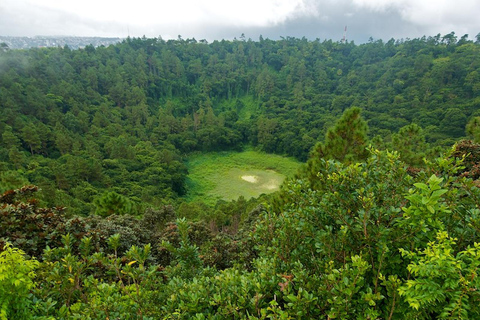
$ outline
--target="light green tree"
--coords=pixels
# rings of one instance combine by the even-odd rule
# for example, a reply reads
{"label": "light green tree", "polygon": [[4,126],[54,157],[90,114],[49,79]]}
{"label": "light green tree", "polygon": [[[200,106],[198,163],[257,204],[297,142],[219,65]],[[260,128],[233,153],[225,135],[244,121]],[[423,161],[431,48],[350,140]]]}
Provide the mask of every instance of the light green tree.
{"label": "light green tree", "polygon": [[8,243],[3,249],[4,251],[0,253],[0,320],[17,319],[19,320],[32,318],[31,308],[33,303],[29,296],[31,291],[35,286],[34,277],[35,279],[35,270],[39,263],[35,259],[27,260],[23,251],[12,247]]}

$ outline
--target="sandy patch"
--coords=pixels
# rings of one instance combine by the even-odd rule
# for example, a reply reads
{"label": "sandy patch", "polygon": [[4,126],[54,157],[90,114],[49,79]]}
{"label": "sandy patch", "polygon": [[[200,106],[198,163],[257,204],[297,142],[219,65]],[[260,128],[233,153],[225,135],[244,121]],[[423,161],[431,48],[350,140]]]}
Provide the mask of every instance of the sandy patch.
{"label": "sandy patch", "polygon": [[245,181],[249,182],[250,183],[256,183],[258,182],[258,178],[256,176],[250,175],[244,175],[240,177]]}
{"label": "sandy patch", "polygon": [[268,190],[274,190],[279,188],[279,184],[277,182],[273,181],[270,182],[266,184],[264,184],[260,187],[267,189]]}

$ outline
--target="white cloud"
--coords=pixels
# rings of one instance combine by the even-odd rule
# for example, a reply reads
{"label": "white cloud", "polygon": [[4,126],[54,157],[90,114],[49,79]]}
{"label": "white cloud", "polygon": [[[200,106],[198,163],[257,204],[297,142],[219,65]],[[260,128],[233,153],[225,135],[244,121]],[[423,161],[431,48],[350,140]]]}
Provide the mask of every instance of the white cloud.
{"label": "white cloud", "polygon": [[349,26],[348,33],[352,40],[365,41],[371,36],[376,39],[411,38],[427,35],[446,34],[453,31],[459,36],[468,33],[472,39],[480,30],[480,20],[477,16],[480,11],[480,0],[266,0],[104,0],[0,0],[0,35],[66,35],[89,36],[143,36],[154,37],[161,36],[165,39],[176,38],[179,34],[186,38],[209,39],[231,39],[243,33],[248,37],[256,38],[261,34],[276,38],[287,35],[300,37],[341,39],[345,25]]}
{"label": "white cloud", "polygon": [[23,0],[34,6],[47,10],[55,10],[77,15],[89,19],[100,21],[110,21],[141,26],[156,25],[179,25],[214,24],[231,24],[245,26],[263,26],[281,23],[291,16],[300,13],[307,13],[308,9],[303,0],[251,0],[235,1],[205,0],[201,1],[195,0],[158,1],[146,0],[85,0],[81,1],[49,0]]}

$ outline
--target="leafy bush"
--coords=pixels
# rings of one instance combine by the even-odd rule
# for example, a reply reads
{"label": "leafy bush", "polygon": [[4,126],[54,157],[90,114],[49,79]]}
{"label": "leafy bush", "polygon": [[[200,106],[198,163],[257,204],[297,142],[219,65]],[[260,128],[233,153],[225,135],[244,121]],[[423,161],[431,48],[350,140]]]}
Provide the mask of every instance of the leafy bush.
{"label": "leafy bush", "polygon": [[13,247],[7,243],[2,249],[0,253],[0,320],[17,319],[31,319],[33,315],[32,311],[33,305],[31,292],[35,285],[34,279],[36,274],[35,271],[40,263],[34,259],[26,259],[23,251]]}
{"label": "leafy bush", "polygon": [[0,196],[0,243],[8,241],[15,247],[19,248],[26,252],[28,255],[38,257],[46,246],[55,246],[60,244],[61,236],[65,231],[65,223],[64,208],[60,207],[52,208],[39,208],[38,201],[32,197],[39,189],[35,186],[26,186],[22,188],[14,190],[9,190]]}

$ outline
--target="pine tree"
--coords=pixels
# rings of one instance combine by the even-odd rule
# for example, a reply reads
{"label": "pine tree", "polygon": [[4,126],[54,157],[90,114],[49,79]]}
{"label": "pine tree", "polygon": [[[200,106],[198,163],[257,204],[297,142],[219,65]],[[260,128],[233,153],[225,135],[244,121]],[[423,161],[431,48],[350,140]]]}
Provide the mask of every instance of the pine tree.
{"label": "pine tree", "polygon": [[417,167],[423,165],[423,159],[426,155],[425,153],[428,148],[428,146],[425,140],[425,135],[422,128],[413,122],[412,124],[405,126],[400,129],[398,133],[392,135],[392,148],[400,153],[400,159],[406,163],[411,166]]}
{"label": "pine tree", "polygon": [[345,110],[341,117],[334,126],[328,129],[324,143],[317,143],[313,150],[307,163],[307,170],[306,175],[312,187],[316,184],[317,178],[317,174],[320,169],[320,163],[322,159],[327,160],[335,160],[344,163],[351,163],[365,160],[368,156],[368,151],[366,150],[367,142],[367,136],[368,126],[361,116],[361,109],[357,107],[353,107]]}
{"label": "pine tree", "polygon": [[126,197],[119,194],[115,192],[107,192],[100,197],[94,200],[94,203],[96,207],[96,214],[105,217],[115,214],[120,215],[124,214],[128,214],[132,212],[132,208],[133,206],[131,201]]}
{"label": "pine tree", "polygon": [[466,131],[469,137],[473,138],[474,141],[478,143],[479,141],[480,143],[480,117],[473,117],[468,123],[466,127]]}
{"label": "pine tree", "polygon": [[341,118],[336,122],[335,126],[329,129],[326,134],[325,141],[323,144],[317,144],[311,158],[316,158],[333,159],[342,162],[349,163],[364,160],[368,155],[366,148],[368,126],[361,116],[361,109],[357,107],[346,109]]}
{"label": "pine tree", "polygon": [[18,149],[20,146],[20,140],[13,132],[13,131],[12,127],[7,125],[2,135],[2,144],[8,149],[13,148]]}

